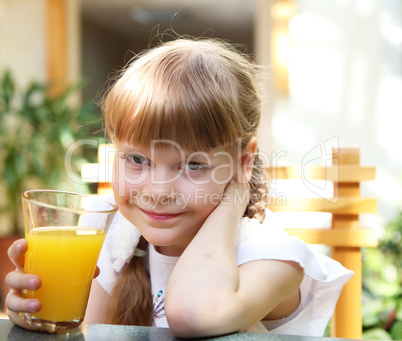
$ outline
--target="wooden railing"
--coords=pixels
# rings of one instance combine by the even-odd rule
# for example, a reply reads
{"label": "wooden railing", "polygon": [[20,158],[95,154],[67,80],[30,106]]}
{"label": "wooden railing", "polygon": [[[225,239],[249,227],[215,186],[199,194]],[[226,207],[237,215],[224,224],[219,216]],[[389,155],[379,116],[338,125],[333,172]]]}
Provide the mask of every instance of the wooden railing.
{"label": "wooden railing", "polygon": [[366,213],[375,213],[377,209],[377,202],[375,198],[366,198],[360,196],[360,182],[374,180],[376,171],[375,167],[368,167],[360,166],[360,154],[358,148],[341,148],[333,150],[332,161],[332,167],[314,166],[302,169],[294,166],[269,168],[265,169],[269,178],[280,179],[328,180],[333,182],[333,198],[300,198],[294,199],[288,198],[285,203],[267,205],[274,212],[325,212],[332,213],[332,221],[331,228],[287,228],[287,232],[311,244],[321,244],[331,246],[331,257],[336,260],[355,273],[351,280],[345,285],[338,302],[331,323],[331,335],[343,338],[362,339],[362,262],[361,247],[376,247],[378,242],[375,231],[369,228],[361,227],[359,221],[359,214]]}

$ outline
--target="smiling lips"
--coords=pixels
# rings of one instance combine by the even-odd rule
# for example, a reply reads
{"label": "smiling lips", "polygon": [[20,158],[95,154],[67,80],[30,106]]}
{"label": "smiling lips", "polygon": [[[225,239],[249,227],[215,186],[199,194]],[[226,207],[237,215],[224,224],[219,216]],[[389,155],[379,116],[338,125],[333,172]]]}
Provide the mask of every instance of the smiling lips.
{"label": "smiling lips", "polygon": [[181,213],[175,214],[165,213],[149,212],[142,209],[141,210],[145,215],[154,220],[163,221],[169,220],[177,217],[181,215]]}

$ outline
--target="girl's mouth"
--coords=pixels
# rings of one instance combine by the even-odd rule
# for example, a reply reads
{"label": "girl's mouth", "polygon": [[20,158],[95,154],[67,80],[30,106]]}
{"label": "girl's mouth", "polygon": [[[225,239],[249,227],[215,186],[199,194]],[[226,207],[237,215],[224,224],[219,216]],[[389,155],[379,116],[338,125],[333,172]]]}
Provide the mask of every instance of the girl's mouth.
{"label": "girl's mouth", "polygon": [[148,217],[154,220],[163,221],[173,219],[181,215],[181,213],[174,214],[170,213],[156,212],[151,212],[141,209],[142,212]]}

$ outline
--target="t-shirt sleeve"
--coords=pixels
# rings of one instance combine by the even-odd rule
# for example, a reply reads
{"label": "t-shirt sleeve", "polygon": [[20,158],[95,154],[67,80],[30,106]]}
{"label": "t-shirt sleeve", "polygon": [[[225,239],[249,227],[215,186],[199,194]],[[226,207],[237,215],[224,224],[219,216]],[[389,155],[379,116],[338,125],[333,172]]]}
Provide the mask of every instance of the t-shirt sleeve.
{"label": "t-shirt sleeve", "polygon": [[284,229],[280,227],[273,213],[267,211],[266,220],[261,224],[258,220],[245,218],[242,221],[238,239],[237,254],[237,262],[239,266],[248,262],[265,259],[270,260],[279,260],[296,262],[303,268],[305,276],[300,288],[301,302],[296,312],[287,318],[276,321],[264,321],[263,323],[270,331],[287,334],[322,336],[326,326],[334,310],[337,301],[344,285],[352,276],[353,272],[345,268],[338,262],[322,254],[315,252],[303,241],[287,233]]}

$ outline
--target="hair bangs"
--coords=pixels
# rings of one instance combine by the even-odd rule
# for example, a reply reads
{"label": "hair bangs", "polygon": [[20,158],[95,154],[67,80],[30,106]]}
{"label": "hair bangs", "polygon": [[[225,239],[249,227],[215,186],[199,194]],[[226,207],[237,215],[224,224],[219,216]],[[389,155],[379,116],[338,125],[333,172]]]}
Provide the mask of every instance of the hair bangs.
{"label": "hair bangs", "polygon": [[[109,127],[109,134],[117,141],[130,143],[144,146],[149,145],[151,141],[172,142],[177,143],[182,148],[190,150],[207,150],[219,146],[229,147],[235,145],[241,129],[241,123],[236,120],[237,115],[232,112],[231,104],[225,102],[221,95],[223,91],[223,85],[217,84],[215,76],[205,72],[205,66],[200,68],[199,62],[195,66],[189,57],[189,50],[184,57],[171,56],[157,62],[151,59],[147,60],[149,65],[143,66],[146,72],[130,72],[130,77],[125,80],[120,79],[109,94],[105,103],[106,123]],[[214,87],[204,85],[211,84],[211,79],[205,80],[206,77],[213,78]],[[151,72],[153,77],[144,77]]]}

